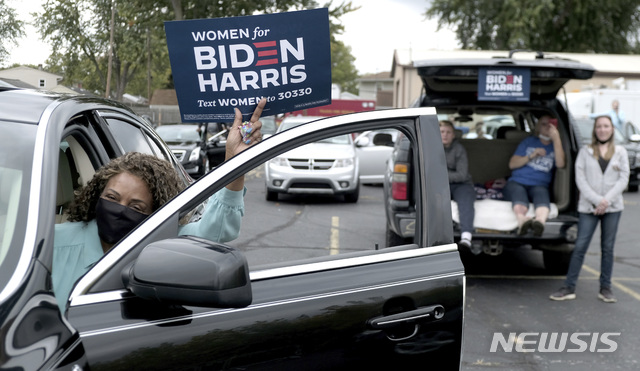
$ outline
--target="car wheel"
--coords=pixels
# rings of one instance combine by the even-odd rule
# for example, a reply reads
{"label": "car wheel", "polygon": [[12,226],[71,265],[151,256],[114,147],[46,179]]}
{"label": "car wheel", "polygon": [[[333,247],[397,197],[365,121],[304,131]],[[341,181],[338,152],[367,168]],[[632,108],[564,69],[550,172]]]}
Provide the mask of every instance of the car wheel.
{"label": "car wheel", "polygon": [[388,225],[386,227],[385,239],[386,241],[386,246],[389,247],[397,246],[406,244],[411,243],[410,239],[404,238],[398,235],[390,229]]}
{"label": "car wheel", "polygon": [[571,252],[563,251],[543,250],[543,260],[545,268],[549,273],[559,275],[565,275],[568,271],[569,266],[571,257]]}
{"label": "car wheel", "polygon": [[207,156],[203,156],[204,158],[203,164],[201,167],[201,172],[200,176],[204,176],[209,170],[209,166],[210,166],[208,157]]}
{"label": "car wheel", "polygon": [[358,201],[360,190],[360,184],[358,184],[355,190],[349,193],[345,193],[344,197],[346,202],[351,203],[355,203]]}
{"label": "car wheel", "polygon": [[637,185],[628,185],[628,192],[634,192],[632,193],[638,192],[639,188],[639,186]]}
{"label": "car wheel", "polygon": [[278,192],[271,191],[267,190],[266,193],[266,200],[269,201],[277,201],[278,199]]}

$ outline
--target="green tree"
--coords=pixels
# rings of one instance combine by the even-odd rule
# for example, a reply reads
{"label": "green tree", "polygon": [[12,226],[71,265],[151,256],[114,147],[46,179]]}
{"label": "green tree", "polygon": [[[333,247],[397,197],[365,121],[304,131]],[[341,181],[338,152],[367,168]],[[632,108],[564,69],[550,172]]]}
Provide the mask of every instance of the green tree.
{"label": "green tree", "polygon": [[[171,20],[224,17],[307,9],[319,6],[314,0],[255,0],[251,1],[227,0],[139,0],[126,2],[114,0],[115,14],[114,41],[111,85],[113,98],[120,100],[125,91],[131,94],[149,96],[149,92],[161,87],[172,87],[171,73],[164,30],[164,21]],[[47,0],[42,14],[36,16],[42,38],[51,42],[54,52],[47,61],[50,71],[64,75],[65,84],[81,83],[82,87],[103,96],[106,85],[108,63],[111,9],[112,0]],[[336,21],[341,15],[353,10],[349,1],[330,9],[331,32],[342,32],[343,28]],[[346,69],[349,65],[355,70],[349,53],[341,50],[335,58],[347,58]],[[344,81],[340,81],[340,85],[349,85]],[[332,6],[331,1],[326,7]]]}
{"label": "green tree", "polygon": [[355,59],[351,53],[351,48],[339,40],[332,40],[331,45],[332,75],[332,83],[338,84],[341,88],[342,91],[350,92],[354,94],[358,94],[357,83],[358,73],[354,64]]}
{"label": "green tree", "polygon": [[332,2],[330,2],[323,7],[329,8],[330,28],[330,35],[332,70],[332,83],[339,85],[341,90],[357,94],[357,83],[358,73],[354,63],[355,59],[351,52],[351,48],[335,37],[344,33],[344,26],[340,22],[340,18],[345,14],[359,9],[359,7],[353,7],[350,1],[347,3],[342,3],[339,7],[331,8]]}
{"label": "green tree", "polygon": [[615,53],[625,54],[636,50],[638,43],[638,29],[640,25],[639,0],[610,0],[606,2],[599,0],[433,0],[425,15],[430,18],[437,18],[439,28],[445,26],[454,28],[463,49],[509,50],[514,49],[525,49],[560,52]]}
{"label": "green tree", "polygon": [[[317,8],[319,4],[314,0],[255,0],[251,1],[221,0],[214,3],[208,0],[171,0],[172,8],[176,20],[245,15],[259,13],[274,13],[286,10],[290,11]],[[344,27],[340,22],[340,16],[359,9],[352,5],[351,1],[343,2],[337,6],[333,6],[333,0],[321,6],[329,9],[331,53],[332,67],[332,82],[341,86],[342,90],[357,93],[356,80],[358,76],[354,63],[355,59],[351,53],[351,49],[341,41],[337,40],[335,36],[344,33]],[[247,2],[253,6],[253,12],[249,8]]]}
{"label": "green tree", "polygon": [[50,71],[63,74],[65,84],[81,83],[82,87],[103,96],[107,83],[110,37],[111,5],[115,7],[111,89],[110,96],[116,99],[121,99],[130,82],[141,77],[146,83],[149,57],[156,62],[166,60],[166,63],[152,65],[152,75],[159,74],[168,67],[162,22],[168,17],[167,7],[154,7],[155,2],[147,0],[132,1],[128,2],[105,0],[47,0],[43,6],[43,13],[35,15],[42,37],[51,43],[54,52],[47,61]]}
{"label": "green tree", "polygon": [[0,62],[4,62],[8,56],[7,43],[11,43],[17,46],[17,40],[25,35],[24,34],[23,28],[25,23],[17,19],[17,15],[15,9],[11,8],[6,5],[4,0],[0,0]]}

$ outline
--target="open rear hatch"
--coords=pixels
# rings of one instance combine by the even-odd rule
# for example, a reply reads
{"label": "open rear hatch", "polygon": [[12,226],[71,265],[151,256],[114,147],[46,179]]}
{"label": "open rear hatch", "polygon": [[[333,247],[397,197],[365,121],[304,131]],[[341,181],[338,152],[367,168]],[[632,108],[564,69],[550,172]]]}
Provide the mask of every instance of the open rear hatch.
{"label": "open rear hatch", "polygon": [[417,61],[414,64],[422,81],[426,96],[423,105],[429,105],[467,103],[480,100],[495,101],[523,101],[551,99],[555,97],[562,86],[570,79],[586,80],[591,78],[596,71],[593,66],[573,60],[563,59],[545,55],[541,52],[535,53],[534,58],[524,58],[514,58],[515,51],[511,51],[508,57],[495,57],[491,59],[440,59]]}

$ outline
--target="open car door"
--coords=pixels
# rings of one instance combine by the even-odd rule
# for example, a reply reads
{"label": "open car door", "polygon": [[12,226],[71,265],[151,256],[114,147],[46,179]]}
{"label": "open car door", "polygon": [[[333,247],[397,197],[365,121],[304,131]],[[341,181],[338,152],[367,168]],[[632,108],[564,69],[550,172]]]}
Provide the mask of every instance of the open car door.
{"label": "open car door", "polygon": [[[420,365],[433,365],[442,370],[459,369],[461,360],[465,281],[464,270],[453,237],[448,177],[435,108],[376,111],[333,117],[304,124],[275,135],[232,158],[204,176],[155,213],[98,261],[73,289],[66,317],[78,332],[90,367],[95,370],[156,369],[301,369],[305,370],[371,368],[408,369]],[[383,129],[399,130],[412,141],[415,168],[408,170],[416,195],[415,238],[406,245],[391,247],[384,246],[384,208],[381,187],[378,196],[356,204],[330,200],[328,207],[312,198],[302,205],[299,200],[280,204],[264,201],[264,181],[259,178],[265,163],[299,146],[333,136]],[[185,218],[197,219],[208,198],[239,176],[246,176],[245,215],[239,237],[223,245],[194,236],[178,236],[178,223]],[[331,219],[316,210],[331,211]],[[285,166],[288,159],[277,159]]]}

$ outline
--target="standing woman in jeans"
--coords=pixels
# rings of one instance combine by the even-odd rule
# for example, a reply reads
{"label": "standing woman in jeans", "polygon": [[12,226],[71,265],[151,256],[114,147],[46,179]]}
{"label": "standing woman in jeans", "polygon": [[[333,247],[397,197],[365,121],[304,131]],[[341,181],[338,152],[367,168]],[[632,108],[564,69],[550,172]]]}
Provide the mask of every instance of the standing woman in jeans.
{"label": "standing woman in jeans", "polygon": [[578,155],[575,166],[576,184],[580,192],[578,208],[579,215],[578,234],[574,250],[572,254],[568,273],[563,287],[549,297],[553,300],[568,300],[575,299],[575,287],[584,259],[587,250],[598,223],[601,227],[601,266],[599,299],[608,303],[617,302],[611,290],[611,280],[614,256],[613,251],[619,222],[624,205],[622,194],[627,185],[630,171],[627,152],[624,147],[614,144],[614,128],[610,116],[597,116],[595,120],[592,135],[592,144],[581,149]]}

